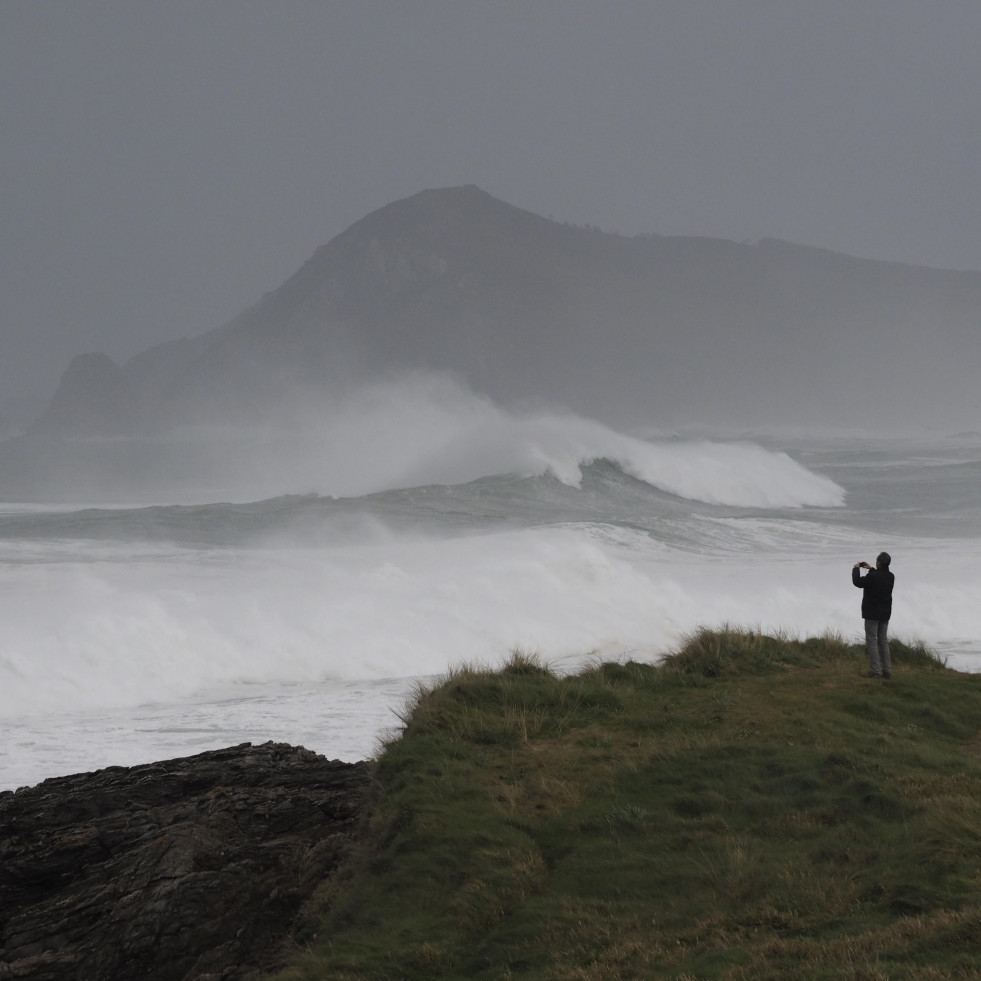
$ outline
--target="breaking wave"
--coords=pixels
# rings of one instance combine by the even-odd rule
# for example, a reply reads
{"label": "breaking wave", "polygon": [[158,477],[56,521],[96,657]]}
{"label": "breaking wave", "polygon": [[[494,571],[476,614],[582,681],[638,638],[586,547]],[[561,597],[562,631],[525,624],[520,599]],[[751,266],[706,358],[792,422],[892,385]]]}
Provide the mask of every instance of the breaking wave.
{"label": "breaking wave", "polygon": [[208,443],[207,459],[221,462],[220,481],[242,501],[295,493],[355,497],[393,489],[437,485],[457,485],[496,475],[540,476],[550,474],[569,486],[579,486],[584,466],[602,459],[616,463],[627,473],[663,491],[693,501],[742,507],[836,507],[844,504],[844,491],[827,478],[810,472],[785,454],[751,444],[640,438],[615,431],[606,425],[562,411],[519,411],[506,409],[444,377],[425,375],[365,386],[333,406],[308,407],[287,431],[194,433],[186,438]]}
{"label": "breaking wave", "polygon": [[[291,409],[289,417],[263,429],[200,428],[153,438],[73,441],[71,447],[36,444],[38,483],[45,496],[27,499],[101,504],[247,502],[300,493],[349,498],[406,488],[439,485],[454,486],[497,475],[553,476],[568,486],[579,487],[585,467],[604,459],[661,491],[692,501],[740,507],[836,507],[844,504],[844,491],[828,478],[812,473],[785,454],[748,443],[639,438],[561,410],[520,411],[500,406],[447,377],[422,374],[374,383],[327,402],[322,398]],[[70,481],[57,489],[66,469],[47,465],[45,454],[70,463]]]}

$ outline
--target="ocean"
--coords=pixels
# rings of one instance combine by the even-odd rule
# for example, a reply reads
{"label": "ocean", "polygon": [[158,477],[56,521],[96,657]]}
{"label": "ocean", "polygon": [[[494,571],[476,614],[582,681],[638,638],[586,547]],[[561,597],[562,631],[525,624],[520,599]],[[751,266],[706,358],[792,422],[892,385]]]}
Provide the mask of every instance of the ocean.
{"label": "ocean", "polygon": [[981,498],[981,434],[829,434],[646,428],[628,433],[554,409],[505,410],[449,382],[417,381],[375,386],[328,412],[310,410],[296,429],[261,434],[211,430],[139,440],[76,440],[69,465],[31,498],[16,471],[66,448],[23,440],[0,445],[0,773],[0,791],[34,784],[48,777],[170,758],[244,742],[284,741],[350,762],[371,757],[399,728],[399,715],[416,690],[459,664],[497,666],[517,648],[566,671],[598,658],[657,660],[698,627],[727,625],[806,636],[833,631],[855,641],[861,638],[860,593],[849,582],[853,563],[889,551],[896,582],[892,636],[928,643],[960,671],[981,670]]}

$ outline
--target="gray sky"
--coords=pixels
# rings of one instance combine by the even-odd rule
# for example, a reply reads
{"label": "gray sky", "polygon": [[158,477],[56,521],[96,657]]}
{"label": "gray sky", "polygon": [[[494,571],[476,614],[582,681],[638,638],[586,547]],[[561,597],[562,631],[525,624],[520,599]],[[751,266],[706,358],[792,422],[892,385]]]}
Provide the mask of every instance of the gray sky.
{"label": "gray sky", "polygon": [[322,244],[366,213],[424,188],[473,183],[508,202],[550,217],[624,233],[700,234],[752,241],[769,235],[864,256],[955,268],[981,269],[981,4],[976,0],[539,0],[0,0],[0,397],[51,392],[74,354],[103,349],[120,362],[152,344],[216,327],[282,283]]}

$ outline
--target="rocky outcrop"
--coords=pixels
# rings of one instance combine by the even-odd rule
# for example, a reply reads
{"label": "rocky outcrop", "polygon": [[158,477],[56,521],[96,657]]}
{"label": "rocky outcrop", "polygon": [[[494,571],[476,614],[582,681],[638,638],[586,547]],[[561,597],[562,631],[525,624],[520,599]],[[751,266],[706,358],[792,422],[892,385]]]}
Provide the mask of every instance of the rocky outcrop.
{"label": "rocky outcrop", "polygon": [[0,794],[0,979],[100,981],[134,978],[174,981],[245,978],[276,966],[302,904],[333,870],[358,828],[369,777],[368,764],[334,762],[302,748],[268,742],[260,747],[247,744],[181,759],[46,780],[38,786]]}
{"label": "rocky outcrop", "polygon": [[121,430],[125,424],[124,385],[122,370],[104,353],[89,353],[75,357],[63,375],[59,388],[49,407],[33,427],[34,431],[43,434],[64,428],[64,420],[70,420],[71,431],[80,435],[94,434],[109,435]]}

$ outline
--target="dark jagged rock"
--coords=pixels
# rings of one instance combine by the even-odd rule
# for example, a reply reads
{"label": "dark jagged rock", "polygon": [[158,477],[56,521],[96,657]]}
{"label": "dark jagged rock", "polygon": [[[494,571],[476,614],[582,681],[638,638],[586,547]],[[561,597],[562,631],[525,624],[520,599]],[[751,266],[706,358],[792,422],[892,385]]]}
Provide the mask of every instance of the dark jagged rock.
{"label": "dark jagged rock", "polygon": [[244,978],[275,966],[303,901],[333,872],[346,845],[356,836],[369,776],[368,764],[332,761],[305,749],[270,742],[260,746],[248,744],[169,761],[45,780],[38,786],[0,794],[0,979],[96,981],[131,978],[177,981]]}

